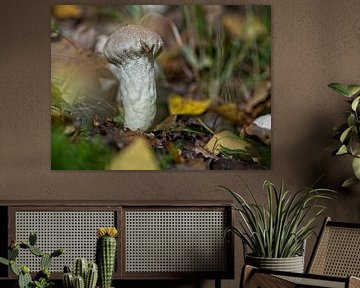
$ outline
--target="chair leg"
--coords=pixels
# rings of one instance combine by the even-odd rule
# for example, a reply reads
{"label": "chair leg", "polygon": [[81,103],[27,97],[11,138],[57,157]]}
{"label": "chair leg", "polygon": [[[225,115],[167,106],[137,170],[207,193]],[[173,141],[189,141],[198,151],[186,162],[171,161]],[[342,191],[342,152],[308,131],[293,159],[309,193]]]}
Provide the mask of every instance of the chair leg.
{"label": "chair leg", "polygon": [[215,281],[215,288],[221,288],[221,279],[220,278],[216,278]]}
{"label": "chair leg", "polygon": [[254,269],[255,268],[249,265],[244,265],[244,268],[243,266],[241,276],[240,283],[239,287],[241,288],[245,288],[249,285]]}

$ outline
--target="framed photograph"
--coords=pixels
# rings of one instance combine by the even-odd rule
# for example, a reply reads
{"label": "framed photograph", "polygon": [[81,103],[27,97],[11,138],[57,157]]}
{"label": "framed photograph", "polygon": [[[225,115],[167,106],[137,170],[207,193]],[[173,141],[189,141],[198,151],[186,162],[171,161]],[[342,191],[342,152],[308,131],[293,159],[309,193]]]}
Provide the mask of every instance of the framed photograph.
{"label": "framed photograph", "polygon": [[247,169],[258,170],[271,169],[271,5],[117,5],[53,5],[51,14],[51,169],[56,170],[241,170]]}

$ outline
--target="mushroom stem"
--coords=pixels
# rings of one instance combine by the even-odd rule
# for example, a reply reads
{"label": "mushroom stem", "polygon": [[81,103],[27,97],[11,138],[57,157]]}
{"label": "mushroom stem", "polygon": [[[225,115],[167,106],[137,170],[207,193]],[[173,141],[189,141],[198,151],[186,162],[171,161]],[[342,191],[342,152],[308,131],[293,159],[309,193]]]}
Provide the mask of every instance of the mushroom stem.
{"label": "mushroom stem", "polygon": [[156,87],[154,69],[154,58],[145,56],[134,59],[117,66],[118,71],[121,82],[120,88],[124,109],[125,127],[135,131],[145,131],[151,127],[156,114]]}
{"label": "mushroom stem", "polygon": [[[103,51],[107,61],[117,66],[119,77],[121,84],[120,88],[125,116],[125,127],[135,131],[145,131],[150,128],[154,120],[156,113],[156,88],[154,70],[154,60],[162,50],[163,43],[159,35],[152,31],[139,25],[128,25],[123,27],[111,34],[105,44]],[[117,99],[119,103],[122,100]]]}

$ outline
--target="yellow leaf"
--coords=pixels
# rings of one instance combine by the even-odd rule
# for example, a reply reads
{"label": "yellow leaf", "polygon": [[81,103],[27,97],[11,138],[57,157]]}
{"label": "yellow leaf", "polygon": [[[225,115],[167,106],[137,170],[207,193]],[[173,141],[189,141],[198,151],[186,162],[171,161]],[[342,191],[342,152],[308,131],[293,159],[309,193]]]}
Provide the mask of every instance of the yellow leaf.
{"label": "yellow leaf", "polygon": [[234,150],[232,151],[242,150],[246,151],[246,147],[250,146],[250,144],[246,141],[242,139],[241,138],[230,131],[225,130],[217,133],[213,135],[213,136],[204,148],[215,155],[218,155],[222,150],[223,149]]}
{"label": "yellow leaf", "polygon": [[227,103],[214,107],[213,110],[215,112],[226,119],[227,119],[236,124],[242,125],[247,122],[247,115],[240,109],[236,103]]}
{"label": "yellow leaf", "polygon": [[147,142],[142,138],[138,137],[127,147],[114,157],[107,170],[157,170],[159,169],[158,165],[157,160],[153,152],[148,146]]}
{"label": "yellow leaf", "polygon": [[81,8],[77,5],[54,5],[53,9],[53,13],[56,18],[60,19],[75,18],[79,18],[82,16],[82,12]]}
{"label": "yellow leaf", "polygon": [[169,104],[169,111],[171,115],[199,115],[204,113],[209,107],[211,103],[211,99],[201,100],[186,99],[181,96],[177,95],[171,95],[168,100]]}

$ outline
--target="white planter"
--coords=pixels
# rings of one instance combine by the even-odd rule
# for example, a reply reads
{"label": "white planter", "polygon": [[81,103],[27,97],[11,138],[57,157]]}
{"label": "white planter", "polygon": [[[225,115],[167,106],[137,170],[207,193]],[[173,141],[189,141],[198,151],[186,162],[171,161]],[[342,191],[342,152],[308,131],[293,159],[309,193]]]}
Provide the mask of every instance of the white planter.
{"label": "white planter", "polygon": [[286,258],[271,258],[255,257],[250,255],[246,255],[245,258],[245,263],[252,266],[259,268],[273,270],[278,271],[282,271],[302,273],[304,272],[304,256],[298,256]]}

